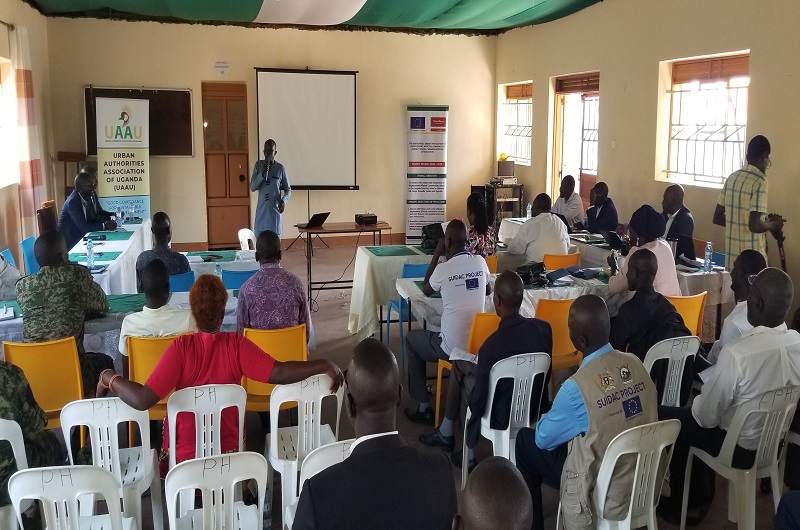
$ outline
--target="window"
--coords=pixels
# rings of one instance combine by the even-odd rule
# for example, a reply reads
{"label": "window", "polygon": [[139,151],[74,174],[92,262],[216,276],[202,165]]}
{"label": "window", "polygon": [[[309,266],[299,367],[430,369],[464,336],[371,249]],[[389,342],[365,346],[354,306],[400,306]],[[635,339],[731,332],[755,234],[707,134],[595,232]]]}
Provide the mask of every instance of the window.
{"label": "window", "polygon": [[706,59],[676,62],[672,66],[672,83],[668,154],[666,174],[668,178],[682,183],[721,187],[728,175],[742,166],[745,153],[749,75],[749,55],[737,55]]}
{"label": "window", "polygon": [[532,95],[532,83],[523,83],[503,86],[501,94],[505,96],[504,100],[499,107],[498,146],[499,152],[507,154],[509,160],[513,160],[516,164],[531,165]]}

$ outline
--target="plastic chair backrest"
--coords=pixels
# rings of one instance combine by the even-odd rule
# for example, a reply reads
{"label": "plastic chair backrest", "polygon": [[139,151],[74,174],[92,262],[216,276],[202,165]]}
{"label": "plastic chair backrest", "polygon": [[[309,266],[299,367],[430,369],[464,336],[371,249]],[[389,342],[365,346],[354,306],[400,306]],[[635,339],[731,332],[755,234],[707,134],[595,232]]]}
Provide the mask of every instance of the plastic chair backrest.
{"label": "plastic chair backrest", "polygon": [[570,354],[576,350],[569,336],[568,319],[569,311],[574,299],[560,300],[543,299],[538,301],[534,316],[551,324],[553,340],[553,346],[552,355],[554,356]]}
{"label": "plastic chair backrest", "polygon": [[[145,467],[145,475],[149,475],[153,461],[150,456],[150,426],[148,412],[136,410],[116,397],[74,401],[66,405],[61,412],[61,428],[65,440],[70,440],[72,427],[87,426],[90,436],[93,465],[104,469],[112,473],[120,485],[126,485],[120,466],[120,440],[118,423],[134,422],[138,425],[141,437],[142,461]],[[74,456],[68,447],[70,463],[74,465]]]}
{"label": "plastic chair backrest", "polygon": [[182,490],[201,490],[202,496],[203,529],[234,529],[241,527],[236,521],[237,511],[233,504],[241,490],[240,482],[255,480],[258,486],[257,501],[259,520],[263,510],[269,468],[266,460],[262,455],[252,452],[240,452],[189,460],[178,464],[169,471],[165,481],[166,499],[170,529],[181,528],[177,523],[178,512],[177,503]]}
{"label": "plastic chair backrest", "polygon": [[8,491],[19,521],[22,526],[20,505],[26,499],[41,500],[41,508],[44,513],[45,527],[49,529],[70,530],[77,530],[81,527],[78,503],[79,498],[85,495],[100,494],[106,502],[111,525],[109,530],[123,530],[119,491],[119,487],[113,475],[104,469],[92,466],[58,466],[22,470],[15,473],[9,480]]}
{"label": "plastic chair backrest", "polygon": [[668,367],[660,404],[663,406],[680,407],[681,388],[686,360],[696,354],[700,347],[701,343],[699,338],[695,336],[669,338],[661,341],[652,346],[648,351],[643,362],[646,371],[650,373],[656,361],[662,359],[668,360]]}
{"label": "plastic chair backrest", "polygon": [[553,271],[565,268],[579,265],[581,254],[578,252],[570,254],[562,255],[544,254],[543,259],[546,271]]}
{"label": "plastic chair backrest", "polygon": [[424,277],[430,264],[418,264],[404,263],[402,273],[402,278],[420,278]]}
{"label": "plastic chair backrest", "polygon": [[22,250],[26,273],[28,275],[32,275],[39,271],[39,265],[34,253],[34,248],[35,238],[31,236],[20,242],[20,245]]}
{"label": "plastic chair backrest", "polygon": [[169,276],[170,288],[170,292],[189,292],[195,281],[195,276],[193,270],[185,273],[173,274]]}
{"label": "plastic chair backrest", "polygon": [[228,270],[222,270],[222,280],[226,289],[240,289],[245,282],[255,274],[257,270],[236,271]]}
{"label": "plastic chair backrest", "polygon": [[[307,346],[306,324],[301,324],[293,327],[273,330],[257,330],[248,328],[244,328],[244,337],[249,339],[276,360],[281,362],[290,361],[308,361]],[[243,377],[242,385],[248,394],[269,396],[276,385],[262,382]]]}
{"label": "plastic chair backrest", "polygon": [[142,337],[128,336],[127,341],[129,368],[129,380],[142,384],[144,384],[157,365],[166,350],[174,341],[178,337],[189,333],[162,337]]}
{"label": "plastic chair backrest", "polygon": [[24,439],[22,433],[21,428],[16,421],[4,419],[0,419],[0,440],[5,440],[10,444],[16,464],[17,470],[27,469],[28,466],[24,443]]}
{"label": "plastic chair backrest", "polygon": [[41,343],[21,343],[3,342],[4,360],[22,369],[27,378],[35,398],[40,407],[50,416],[56,415],[69,402],[82,399],[84,395],[77,349],[74,337]]}
{"label": "plastic chair backrest", "polygon": [[[530,426],[531,417],[530,413],[534,378],[541,373],[542,391],[545,387],[544,382],[550,367],[551,358],[547,353],[527,353],[513,356],[499,361],[491,368],[489,378],[489,396],[483,417],[488,420],[490,418],[495,396],[495,388],[500,380],[512,378],[514,382],[509,423],[510,438],[514,439],[521,428]],[[536,410],[541,411],[541,404],[542,392],[536,398]]]}
{"label": "plastic chair backrest", "polygon": [[476,313],[473,318],[468,343],[468,351],[473,354],[477,354],[479,349],[487,338],[498,329],[500,318],[496,313]]}
{"label": "plastic chair backrest", "polygon": [[668,296],[666,297],[673,305],[683,319],[685,325],[693,335],[697,335],[702,332],[703,315],[704,311],[707,292],[703,291],[702,293],[696,295],[686,296]]}
{"label": "plastic chair backrest", "polygon": [[[238,237],[240,244],[241,250],[255,250],[256,246],[256,238],[255,233],[251,229],[247,228],[243,228],[238,231]],[[252,248],[249,246],[252,241]]]}
{"label": "plastic chair backrest", "polygon": [[491,256],[485,258],[486,265],[490,273],[493,274],[497,272],[498,263],[499,255],[496,253]]}
{"label": "plastic chair backrest", "polygon": [[350,456],[350,448],[355,439],[347,439],[349,440],[339,441],[318,447],[310,452],[303,461],[300,472],[300,491],[301,493],[305,481],[331,466],[342,462]]}
{"label": "plastic chair backrest", "polygon": [[243,450],[243,435],[246,398],[246,391],[239,385],[226,384],[222,385],[207,385],[185,388],[174,392],[169,398],[167,404],[167,411],[169,431],[169,447],[170,469],[176,465],[176,420],[179,413],[185,412],[194,414],[195,432],[195,458],[219,455],[222,451],[221,444],[221,416],[224,409],[235,406],[238,410],[238,452]]}
{"label": "plastic chair backrest", "polygon": [[337,403],[336,408],[336,422],[334,433],[337,437],[343,394],[343,386],[339,388],[335,394],[331,394],[330,389],[332,382],[331,378],[323,373],[292,384],[284,385],[276,385],[272,392],[270,400],[270,458],[278,460],[279,441],[278,436],[279,432],[278,421],[281,404],[296,402],[298,406],[298,430],[296,447],[298,465],[301,465],[308,453],[321,446],[322,402],[325,397],[335,395]]}
{"label": "plastic chair backrest", "polygon": [[7,248],[1,251],[0,250],[0,255],[2,255],[3,259],[9,263],[16,268],[16,263],[13,255],[10,249],[11,248]]}
{"label": "plastic chair backrest", "polygon": [[757,396],[741,404],[737,407],[716,460],[731,468],[734,451],[741,431],[752,415],[763,421],[756,459],[751,469],[764,468],[775,465],[778,460],[779,447],[787,431],[794,414],[800,394],[800,386],[789,385]]}
{"label": "plastic chair backrest", "polygon": [[[617,463],[623,455],[636,455],[635,471],[625,472],[625,477],[632,482],[629,492],[630,502],[626,520],[629,524],[619,524],[620,528],[631,528],[630,521],[646,515],[654,510],[656,502],[660,495],[664,473],[668,467],[672,451],[670,447],[668,459],[662,458],[662,453],[666,448],[674,445],[681,428],[680,420],[673,419],[646,424],[625,430],[613,439],[606,450],[599,470],[593,496],[597,514],[602,517]],[[658,478],[662,479],[661,483],[657,483]],[[614,490],[615,495],[621,492]]]}

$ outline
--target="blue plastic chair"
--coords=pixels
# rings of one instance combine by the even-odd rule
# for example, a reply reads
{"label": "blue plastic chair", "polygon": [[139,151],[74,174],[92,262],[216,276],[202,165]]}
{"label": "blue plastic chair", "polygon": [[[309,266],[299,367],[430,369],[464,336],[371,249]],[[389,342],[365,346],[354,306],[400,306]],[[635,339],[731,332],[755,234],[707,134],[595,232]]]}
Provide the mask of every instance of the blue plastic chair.
{"label": "blue plastic chair", "polygon": [[227,270],[222,270],[222,280],[227,290],[228,289],[241,289],[241,286],[258,271],[256,270],[237,271]]}
{"label": "blue plastic chair", "polygon": [[0,253],[5,261],[9,263],[16,268],[16,264],[12,253],[11,252],[10,248],[7,248],[7,249],[0,251]]}
{"label": "blue plastic chair", "polygon": [[40,267],[35,257],[34,248],[35,238],[32,236],[20,242],[23,255],[26,272],[26,274],[31,275],[39,271]]}
{"label": "blue plastic chair", "polygon": [[191,271],[184,273],[170,275],[169,279],[170,283],[170,292],[186,292],[190,290],[195,281],[195,275],[193,271]]}
{"label": "blue plastic chair", "polygon": [[[398,320],[400,339],[401,363],[400,362],[401,369],[405,370],[405,360],[404,327],[404,323],[417,321],[411,313],[407,301],[401,297],[397,300],[387,300],[386,333],[386,345],[389,345],[389,339],[391,322],[391,313],[393,308],[398,314],[399,320]],[[407,263],[403,265],[402,278],[417,278],[424,277],[430,264],[409,264]]]}

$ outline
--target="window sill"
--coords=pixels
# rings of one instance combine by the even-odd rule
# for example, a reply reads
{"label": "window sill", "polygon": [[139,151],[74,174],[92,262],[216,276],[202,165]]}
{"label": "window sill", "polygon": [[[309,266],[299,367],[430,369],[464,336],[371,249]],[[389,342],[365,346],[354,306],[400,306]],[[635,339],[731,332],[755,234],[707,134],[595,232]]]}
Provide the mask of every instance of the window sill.
{"label": "window sill", "polygon": [[673,184],[679,184],[683,186],[694,186],[704,188],[721,190],[725,184],[721,183],[716,183],[699,181],[689,178],[683,178],[674,176],[670,176],[665,172],[663,171],[655,175],[655,181]]}

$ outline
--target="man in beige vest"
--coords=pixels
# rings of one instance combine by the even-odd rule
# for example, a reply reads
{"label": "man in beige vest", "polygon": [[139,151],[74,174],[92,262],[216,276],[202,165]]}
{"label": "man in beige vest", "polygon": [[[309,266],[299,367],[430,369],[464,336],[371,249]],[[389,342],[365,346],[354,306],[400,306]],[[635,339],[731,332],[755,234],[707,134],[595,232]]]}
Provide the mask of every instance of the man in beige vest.
{"label": "man in beige vest", "polygon": [[[563,522],[568,530],[595,527],[592,500],[593,490],[604,453],[612,439],[624,430],[655,421],[657,417],[656,388],[639,359],[633,355],[614,350],[609,343],[610,325],[608,311],[603,299],[595,295],[584,295],[575,300],[570,310],[568,320],[570,338],[573,344],[584,356],[578,371],[561,386],[553,402],[551,410],[540,419],[535,429],[522,429],[516,437],[516,462],[531,491],[533,506],[533,529],[544,529],[541,489],[542,482],[560,490]],[[620,492],[623,486],[629,488],[633,477],[628,466],[618,466],[606,506],[605,518],[623,519],[629,502]]]}

